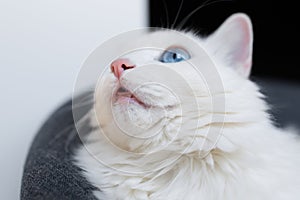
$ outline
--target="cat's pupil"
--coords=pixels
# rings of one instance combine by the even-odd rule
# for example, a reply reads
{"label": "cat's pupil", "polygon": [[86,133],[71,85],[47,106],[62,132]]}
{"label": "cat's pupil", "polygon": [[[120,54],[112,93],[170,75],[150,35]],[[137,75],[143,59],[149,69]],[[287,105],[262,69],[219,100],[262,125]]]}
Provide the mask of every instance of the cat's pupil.
{"label": "cat's pupil", "polygon": [[177,54],[175,53],[173,53],[173,59],[176,59],[177,58]]}

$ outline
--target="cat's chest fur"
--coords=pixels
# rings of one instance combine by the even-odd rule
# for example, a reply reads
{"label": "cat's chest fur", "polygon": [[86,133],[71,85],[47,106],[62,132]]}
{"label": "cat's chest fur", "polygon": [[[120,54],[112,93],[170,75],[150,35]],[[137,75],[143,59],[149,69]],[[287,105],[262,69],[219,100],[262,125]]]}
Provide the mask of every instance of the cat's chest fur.
{"label": "cat's chest fur", "polygon": [[[84,174],[92,184],[101,190],[93,193],[100,199],[114,199],[116,200],[127,199],[133,200],[138,199],[150,200],[169,199],[179,200],[186,199],[190,200],[207,199],[218,199],[227,200],[238,199],[253,200],[273,199],[282,200],[286,199],[297,200],[299,195],[300,180],[296,178],[300,175],[297,164],[300,160],[297,156],[294,151],[296,149],[300,150],[298,143],[282,133],[278,132],[276,137],[272,139],[272,144],[266,142],[278,130],[273,130],[268,127],[254,127],[247,130],[239,129],[237,131],[249,136],[250,135],[257,139],[247,141],[241,147],[223,147],[224,149],[215,149],[204,157],[197,152],[193,152],[179,156],[170,154],[165,155],[165,159],[171,159],[172,162],[162,163],[161,166],[153,165],[151,158],[141,159],[139,163],[134,157],[121,154],[105,142],[92,143],[89,147],[89,152],[82,148],[77,155],[77,164],[86,171]],[[91,141],[100,140],[97,136],[93,138],[93,132],[87,139]],[[101,152],[105,152],[109,163],[101,156],[97,157]],[[264,130],[266,137],[262,137],[257,133]],[[232,134],[230,130],[228,130],[228,137]],[[283,146],[288,143],[290,146]],[[278,144],[282,148],[277,148]],[[242,137],[235,140],[243,139]]]}

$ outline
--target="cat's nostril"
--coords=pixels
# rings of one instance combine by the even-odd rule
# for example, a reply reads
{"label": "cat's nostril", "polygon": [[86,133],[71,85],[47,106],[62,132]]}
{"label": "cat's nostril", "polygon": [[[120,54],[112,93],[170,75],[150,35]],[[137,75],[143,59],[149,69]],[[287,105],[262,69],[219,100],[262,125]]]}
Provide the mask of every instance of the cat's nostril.
{"label": "cat's nostril", "polygon": [[121,66],[125,71],[127,68],[128,67],[124,64],[122,64]]}
{"label": "cat's nostril", "polygon": [[130,69],[136,67],[133,65],[129,66],[125,64],[122,64],[121,67],[125,70]]}
{"label": "cat's nostril", "polygon": [[111,70],[114,75],[119,79],[121,75],[124,71],[135,67],[135,65],[131,63],[129,59],[118,59],[114,61],[111,64]]}

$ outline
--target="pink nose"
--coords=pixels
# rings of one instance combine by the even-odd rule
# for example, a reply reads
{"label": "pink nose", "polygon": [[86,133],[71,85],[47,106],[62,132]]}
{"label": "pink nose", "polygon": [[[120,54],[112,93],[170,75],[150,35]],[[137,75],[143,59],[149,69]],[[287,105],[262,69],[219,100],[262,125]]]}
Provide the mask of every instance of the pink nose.
{"label": "pink nose", "polygon": [[116,60],[111,63],[111,68],[112,74],[113,72],[115,76],[119,79],[121,75],[125,70],[134,68],[135,66],[135,65],[131,63],[129,59],[127,59],[121,58]]}

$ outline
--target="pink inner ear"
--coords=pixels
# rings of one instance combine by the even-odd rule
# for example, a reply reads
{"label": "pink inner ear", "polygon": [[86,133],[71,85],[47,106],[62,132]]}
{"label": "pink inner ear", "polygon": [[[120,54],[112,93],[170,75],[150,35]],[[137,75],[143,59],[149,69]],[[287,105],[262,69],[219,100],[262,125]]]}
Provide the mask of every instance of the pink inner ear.
{"label": "pink inner ear", "polygon": [[245,69],[242,71],[250,72],[250,71],[252,64],[252,60],[251,49],[250,45],[251,45],[250,35],[245,32],[247,34],[244,34],[240,44],[238,44],[239,46],[237,51],[235,51],[235,55],[234,58],[237,62],[242,64],[242,67]]}
{"label": "pink inner ear", "polygon": [[240,23],[240,27],[242,31],[241,40],[241,50],[243,51],[240,51],[241,53],[240,57],[241,61],[246,61],[249,57],[250,56],[249,53],[250,53],[249,50],[250,50],[249,45],[251,45],[251,39],[249,26],[245,19],[241,19]]}
{"label": "pink inner ear", "polygon": [[[239,67],[243,67],[243,69],[238,69],[238,71],[242,72],[244,76],[248,76],[250,72],[252,64],[252,29],[250,20],[244,15],[238,14],[234,16],[232,16],[230,23],[232,23],[233,24],[232,29],[234,29],[229,32],[233,33],[235,32],[237,38],[235,39],[237,42],[235,48],[236,49],[232,49],[233,54],[234,54],[233,58],[233,62],[235,62],[239,63]],[[232,35],[235,36],[234,34]]]}

